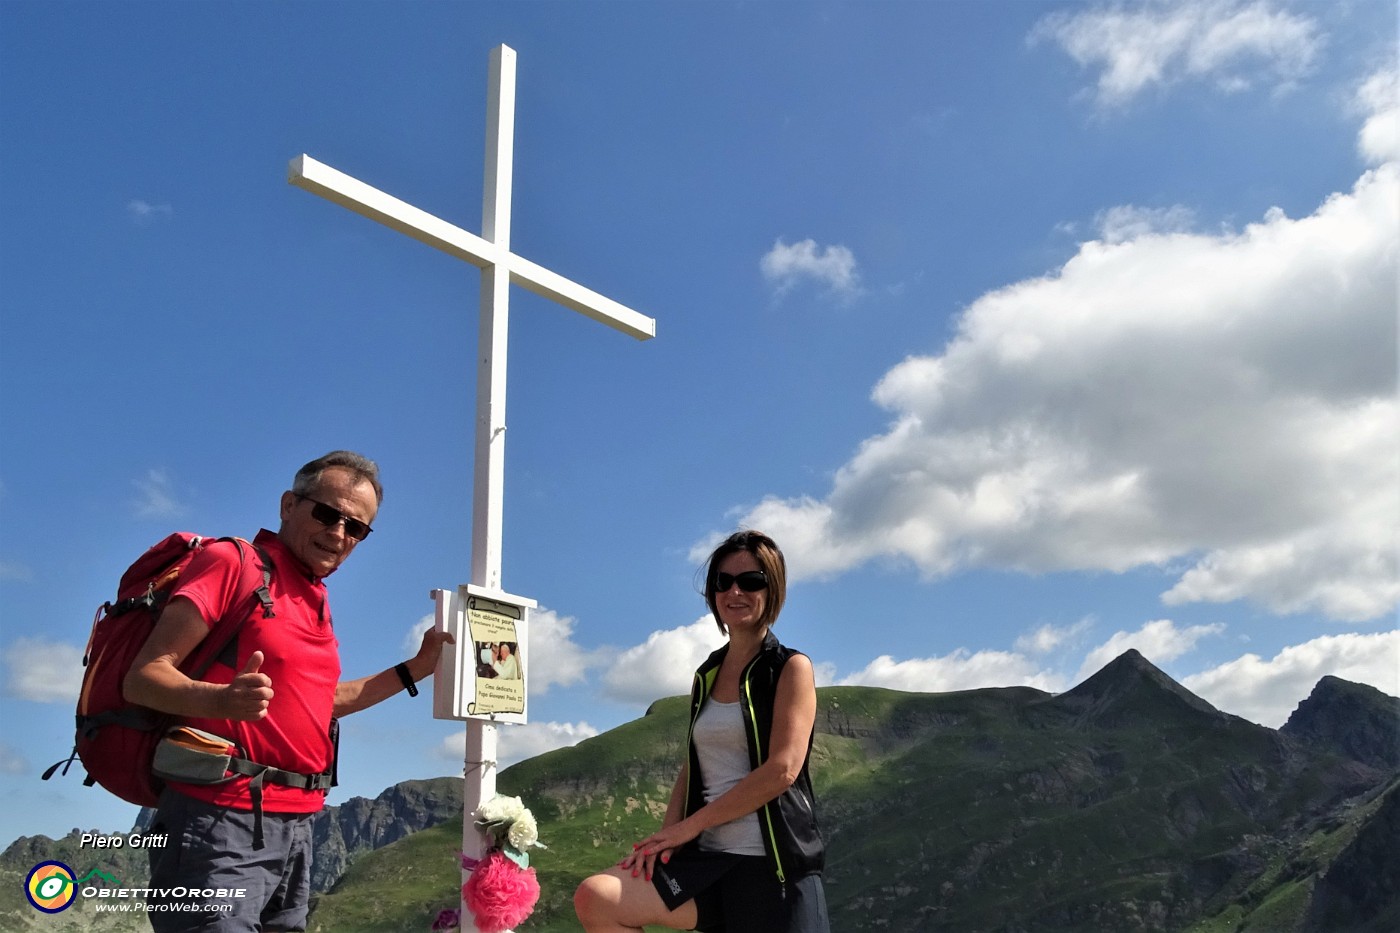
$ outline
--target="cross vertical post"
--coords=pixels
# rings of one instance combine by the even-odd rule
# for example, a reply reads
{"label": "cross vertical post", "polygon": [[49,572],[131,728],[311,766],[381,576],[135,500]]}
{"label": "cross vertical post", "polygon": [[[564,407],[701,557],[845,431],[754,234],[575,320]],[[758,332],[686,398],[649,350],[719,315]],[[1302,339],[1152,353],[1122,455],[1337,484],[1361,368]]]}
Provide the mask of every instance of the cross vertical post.
{"label": "cross vertical post", "polygon": [[[497,262],[482,270],[481,280],[474,479],[471,583],[501,590],[506,375],[510,273]],[[483,238],[503,254],[509,254],[515,86],[515,52],[500,45],[492,51],[490,61],[484,167],[483,216],[482,222]]]}
{"label": "cross vertical post", "polygon": [[[505,408],[510,276],[498,262],[481,270],[471,560],[471,583],[496,590],[501,590],[504,465],[506,433]],[[515,85],[515,52],[500,45],[490,52],[484,169],[482,236],[503,254],[509,253]],[[485,854],[486,842],[474,826],[470,813],[496,794],[497,726],[491,722],[471,718],[466,724],[464,768],[462,853],[478,860]],[[461,906],[462,930],[474,933],[478,929],[465,902]],[[469,872],[463,869],[462,880],[465,885]]]}
{"label": "cross vertical post", "polygon": [[[509,287],[514,283],[642,341],[655,336],[655,321],[511,252],[510,231],[515,93],[515,51],[502,44],[491,52],[488,89],[482,235],[476,236],[302,154],[290,162],[288,173],[289,182],[480,268],[481,273],[471,551],[471,582],[477,587],[501,594],[506,375]],[[477,859],[485,853],[486,841],[474,826],[470,815],[496,792],[497,725],[489,719],[466,717],[463,854]],[[459,630],[452,670],[457,671],[466,663],[475,671],[476,649],[464,624]],[[461,916],[463,933],[476,933],[478,926],[464,903]],[[439,666],[435,691],[442,687],[446,658]],[[458,677],[450,690],[466,693]]]}

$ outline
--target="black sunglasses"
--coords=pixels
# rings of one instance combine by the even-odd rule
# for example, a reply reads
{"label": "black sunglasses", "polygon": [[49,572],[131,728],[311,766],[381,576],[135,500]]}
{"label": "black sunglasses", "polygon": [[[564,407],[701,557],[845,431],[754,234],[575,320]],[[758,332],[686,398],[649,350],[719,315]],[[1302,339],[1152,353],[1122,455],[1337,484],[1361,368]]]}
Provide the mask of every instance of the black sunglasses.
{"label": "black sunglasses", "polygon": [[348,536],[358,541],[363,540],[372,532],[371,526],[359,520],[346,515],[336,508],[304,495],[297,494],[298,499],[312,502],[311,516],[320,523],[328,527],[332,527],[343,522],[345,531]]}
{"label": "black sunglasses", "polygon": [[716,574],[714,585],[716,594],[727,592],[736,583],[741,591],[752,593],[768,588],[768,580],[764,571],[756,570],[743,572],[736,575],[721,572]]}

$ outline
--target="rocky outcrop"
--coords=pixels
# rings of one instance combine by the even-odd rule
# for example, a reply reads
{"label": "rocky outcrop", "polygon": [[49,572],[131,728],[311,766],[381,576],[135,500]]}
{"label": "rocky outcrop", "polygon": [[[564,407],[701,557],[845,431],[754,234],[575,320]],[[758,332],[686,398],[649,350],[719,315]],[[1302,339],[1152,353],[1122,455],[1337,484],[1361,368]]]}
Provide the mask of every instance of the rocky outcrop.
{"label": "rocky outcrop", "polygon": [[372,800],[361,797],[352,798],[341,805],[327,808],[317,815],[313,827],[313,891],[320,893],[330,889],[357,856],[392,843],[408,835],[462,815],[463,783],[459,777],[408,781],[391,787]]}
{"label": "rocky outcrop", "polygon": [[1281,733],[1304,744],[1323,749],[1385,771],[1400,771],[1400,700],[1367,685],[1349,682],[1330,675],[1322,678],[1309,696],[1301,703],[1281,729]]}
{"label": "rocky outcrop", "polygon": [[1315,887],[1306,926],[1307,933],[1328,933],[1344,930],[1360,933],[1386,933],[1400,929],[1400,874],[1396,870],[1396,841],[1400,839],[1400,781],[1390,787],[1375,815],[1368,820],[1352,841],[1332,863]]}
{"label": "rocky outcrop", "polygon": [[[1216,710],[1134,652],[1128,652],[1077,687],[1057,696],[1022,687],[928,695],[848,686],[819,689],[813,767],[827,852],[828,898],[834,929],[1021,933],[1096,930],[1264,929],[1309,932],[1400,930],[1400,789],[1394,735],[1400,700],[1360,685],[1325,677],[1281,731]],[[571,924],[570,895],[582,877],[655,828],[675,774],[688,709],[684,697],[654,703],[647,716],[568,748],[516,764],[498,777],[503,793],[520,795],[532,807],[551,848],[536,863],[543,891],[536,922]],[[393,842],[461,815],[462,781],[448,778],[399,784],[372,800],[357,798],[317,815],[314,889],[325,892],[313,917],[326,929],[362,929],[366,915],[385,921],[372,929],[416,929],[428,922],[422,884],[403,885],[404,877],[439,879],[428,900],[453,903],[461,877],[438,843],[420,850]],[[5,855],[12,878],[77,842],[39,838],[17,841]],[[0,930],[33,918],[15,883],[8,908],[0,889]],[[116,874],[133,883],[132,868]]]}
{"label": "rocky outcrop", "polygon": [[[416,832],[462,816],[462,781],[459,777],[408,781],[388,789],[372,800],[356,797],[317,813],[313,826],[313,889],[317,894],[329,890],[356,858]],[[81,830],[75,829],[57,840],[41,835],[16,839],[0,855],[0,877],[23,880],[25,873],[38,862],[57,859],[84,871],[94,865],[92,849],[80,849]],[[125,847],[102,850],[101,867],[128,887],[144,887],[149,881],[147,851]],[[23,901],[17,884],[9,898],[0,897],[0,929],[19,929],[12,924],[26,922],[39,915]],[[82,913],[86,929],[116,929],[120,925],[108,915]],[[140,831],[148,824],[150,812],[143,810],[133,828]]]}

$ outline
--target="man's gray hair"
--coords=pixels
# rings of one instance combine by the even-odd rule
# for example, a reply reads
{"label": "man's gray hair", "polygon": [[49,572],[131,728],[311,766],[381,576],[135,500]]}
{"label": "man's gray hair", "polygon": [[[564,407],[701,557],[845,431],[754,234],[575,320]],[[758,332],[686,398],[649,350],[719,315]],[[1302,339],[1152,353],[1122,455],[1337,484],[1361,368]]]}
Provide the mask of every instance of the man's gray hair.
{"label": "man's gray hair", "polygon": [[376,495],[377,503],[382,506],[383,496],[383,489],[379,479],[379,469],[374,461],[357,453],[346,450],[338,450],[329,453],[302,466],[296,473],[291,491],[298,496],[309,496],[319,485],[323,473],[327,468],[337,467],[349,470],[357,476],[358,480],[370,483]]}

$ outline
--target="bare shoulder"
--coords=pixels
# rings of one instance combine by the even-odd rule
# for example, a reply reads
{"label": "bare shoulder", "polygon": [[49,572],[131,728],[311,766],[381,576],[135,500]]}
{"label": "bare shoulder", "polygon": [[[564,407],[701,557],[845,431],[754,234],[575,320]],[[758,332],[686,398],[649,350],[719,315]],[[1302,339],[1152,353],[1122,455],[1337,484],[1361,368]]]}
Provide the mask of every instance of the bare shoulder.
{"label": "bare shoulder", "polygon": [[810,681],[814,679],[814,667],[811,660],[806,654],[799,652],[794,652],[788,659],[783,667],[782,678],[792,676],[798,679]]}
{"label": "bare shoulder", "polygon": [[814,704],[816,691],[814,667],[810,659],[804,654],[796,653],[787,660],[778,679],[777,690],[780,704],[791,701],[803,701]]}

